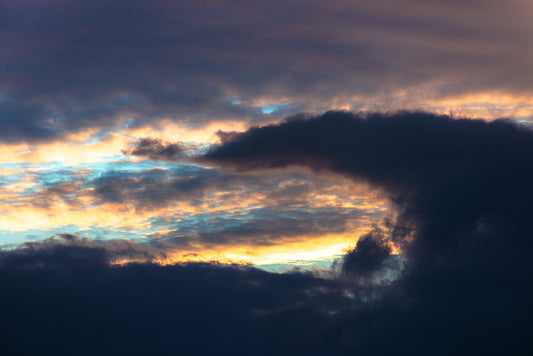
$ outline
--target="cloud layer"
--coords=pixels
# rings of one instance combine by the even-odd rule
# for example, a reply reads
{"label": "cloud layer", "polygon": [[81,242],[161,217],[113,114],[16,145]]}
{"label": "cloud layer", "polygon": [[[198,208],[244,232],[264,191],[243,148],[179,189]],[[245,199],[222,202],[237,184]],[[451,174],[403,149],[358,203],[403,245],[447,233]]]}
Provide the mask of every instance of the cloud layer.
{"label": "cloud layer", "polygon": [[331,107],[372,108],[422,107],[440,110],[463,110],[477,114],[531,116],[532,47],[530,15],[531,4],[524,1],[474,1],[446,4],[416,0],[405,1],[400,5],[390,0],[367,2],[330,1],[326,4],[318,1],[253,1],[233,0],[223,4],[213,1],[171,3],[167,1],[115,1],[112,7],[107,1],[67,2],[56,0],[15,2],[3,0],[0,4],[4,18],[1,25],[3,35],[1,48],[0,115],[3,128],[0,137],[3,141],[52,139],[86,128],[115,129],[124,125],[149,125],[165,117],[192,125],[228,119],[260,122],[300,111],[321,111]]}

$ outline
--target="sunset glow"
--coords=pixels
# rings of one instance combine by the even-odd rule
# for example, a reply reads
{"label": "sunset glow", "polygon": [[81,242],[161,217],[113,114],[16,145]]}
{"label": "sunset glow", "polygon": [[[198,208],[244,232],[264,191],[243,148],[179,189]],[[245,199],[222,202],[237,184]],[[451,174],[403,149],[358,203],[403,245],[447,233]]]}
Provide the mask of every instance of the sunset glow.
{"label": "sunset glow", "polygon": [[172,0],[0,0],[0,325],[0,355],[364,355],[533,355],[532,233],[533,162],[533,1],[529,0],[349,0]]}

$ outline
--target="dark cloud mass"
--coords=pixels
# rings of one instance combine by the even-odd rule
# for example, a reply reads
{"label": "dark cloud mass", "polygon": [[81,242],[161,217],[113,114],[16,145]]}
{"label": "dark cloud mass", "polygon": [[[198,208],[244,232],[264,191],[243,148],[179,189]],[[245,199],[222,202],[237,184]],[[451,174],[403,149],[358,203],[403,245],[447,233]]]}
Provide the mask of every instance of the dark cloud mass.
{"label": "dark cloud mass", "polygon": [[[532,348],[532,238],[530,229],[533,165],[533,132],[506,121],[490,122],[457,119],[420,112],[356,114],[344,112],[329,112],[317,117],[294,117],[281,124],[251,129],[230,138],[204,155],[204,160],[227,168],[277,170],[294,164],[310,166],[315,170],[335,172],[355,180],[365,180],[387,192],[394,204],[397,216],[360,239],[355,248],[340,261],[343,275],[331,280],[300,273],[272,274],[257,269],[206,264],[162,266],[141,263],[111,268],[108,263],[114,252],[103,245],[77,246],[74,237],[63,238],[63,243],[36,245],[1,254],[0,267],[3,348],[10,353],[72,353],[98,353],[273,354],[356,354],[371,355],[410,354],[463,355],[486,354],[529,354]],[[392,264],[390,253],[393,246],[402,248],[402,276],[389,283],[376,283],[369,277]]]}
{"label": "dark cloud mass", "polygon": [[[533,245],[530,228],[533,167],[533,132],[506,121],[487,122],[474,120],[458,119],[421,112],[377,113],[361,115],[344,112],[330,112],[318,117],[295,117],[279,125],[250,129],[208,152],[204,159],[241,169],[278,168],[294,164],[311,166],[318,171],[327,170],[370,182],[386,190],[399,213],[398,221],[389,232],[389,241],[402,247],[407,263],[402,277],[393,288],[394,298],[381,301],[383,310],[375,313],[372,324],[361,339],[361,343],[384,352],[426,350],[442,354],[461,353],[480,353],[484,350],[500,353],[523,351],[530,347],[532,293],[529,275],[533,272],[531,253]],[[379,264],[385,250],[375,239],[360,240],[355,251],[346,256],[343,267],[348,271],[366,272],[365,269]]]}
{"label": "dark cloud mass", "polygon": [[[122,267],[110,267],[104,250],[70,246],[56,246],[48,249],[24,250],[3,256],[0,263],[0,281],[3,286],[0,308],[3,320],[0,328],[3,354],[74,354],[84,355],[105,354],[135,355],[148,354],[255,354],[264,355],[289,352],[313,352],[315,345],[306,345],[306,337],[314,328],[313,323],[328,322],[327,311],[348,307],[350,299],[343,295],[343,283],[316,278],[308,274],[274,274],[251,268],[197,264],[166,266],[133,264]],[[326,344],[319,349],[327,351]]]}
{"label": "dark cloud mass", "polygon": [[391,247],[387,245],[386,237],[382,231],[376,227],[373,231],[359,238],[356,247],[350,251],[343,257],[341,267],[343,273],[353,276],[357,278],[362,278],[371,276],[373,272],[381,270],[386,260],[391,254]]}

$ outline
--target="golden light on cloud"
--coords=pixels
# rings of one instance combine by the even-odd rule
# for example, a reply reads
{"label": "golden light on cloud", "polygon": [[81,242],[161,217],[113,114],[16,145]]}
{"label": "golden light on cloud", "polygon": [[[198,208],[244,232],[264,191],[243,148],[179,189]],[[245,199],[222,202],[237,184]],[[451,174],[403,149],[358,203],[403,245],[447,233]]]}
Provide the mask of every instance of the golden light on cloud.
{"label": "golden light on cloud", "polygon": [[207,122],[203,125],[197,126],[186,125],[169,119],[159,120],[155,125],[127,128],[122,133],[128,136],[139,139],[139,138],[148,137],[171,142],[179,141],[180,142],[200,144],[211,144],[216,143],[220,140],[216,134],[219,131],[243,131],[247,129],[248,125],[247,121],[223,121]]}
{"label": "golden light on cloud", "polygon": [[333,98],[314,101],[310,111],[320,113],[326,110],[368,111],[423,110],[443,114],[452,114],[459,117],[481,118],[490,120],[503,117],[519,119],[524,118],[533,118],[533,100],[530,95],[516,94],[505,91],[483,91],[460,94],[448,92],[442,94],[439,88],[446,87],[441,80],[434,80],[421,87],[413,88],[401,88],[379,95],[364,95],[338,96]]}
{"label": "golden light on cloud", "polygon": [[168,119],[158,122],[152,126],[146,126],[134,128],[126,128],[106,133],[100,136],[101,131],[93,128],[68,134],[53,141],[32,143],[30,142],[0,143],[0,160],[4,164],[38,164],[60,162],[65,165],[75,166],[79,164],[85,164],[106,161],[111,157],[124,155],[122,150],[134,144],[137,140],[147,137],[170,142],[181,142],[198,144],[210,144],[217,143],[219,139],[216,133],[220,131],[244,131],[248,126],[247,122],[239,121],[224,121],[210,122],[200,127],[191,127]]}
{"label": "golden light on cloud", "polygon": [[[121,155],[121,149],[130,143],[132,139],[117,133],[110,133],[97,141],[90,143],[81,143],[87,137],[87,133],[83,132],[79,134],[83,137],[78,139],[73,143],[61,139],[57,141],[53,141],[44,143],[28,143],[0,144],[0,159],[5,164],[42,164],[47,163],[60,162],[64,165],[75,166],[79,164],[100,162],[109,160],[109,157]],[[69,136],[76,136],[72,134]]]}
{"label": "golden light on cloud", "polygon": [[173,248],[170,244],[165,251],[166,257],[156,257],[148,261],[146,258],[120,258],[113,262],[117,264],[122,264],[134,262],[150,262],[165,265],[193,262],[215,262],[225,264],[249,264],[259,266],[279,264],[291,264],[295,265],[321,261],[329,261],[341,255],[354,246],[360,236],[372,229],[367,226],[354,231],[338,234],[328,234],[316,236],[300,236],[269,246],[242,245],[222,246],[218,248],[204,248],[200,246],[196,249]]}

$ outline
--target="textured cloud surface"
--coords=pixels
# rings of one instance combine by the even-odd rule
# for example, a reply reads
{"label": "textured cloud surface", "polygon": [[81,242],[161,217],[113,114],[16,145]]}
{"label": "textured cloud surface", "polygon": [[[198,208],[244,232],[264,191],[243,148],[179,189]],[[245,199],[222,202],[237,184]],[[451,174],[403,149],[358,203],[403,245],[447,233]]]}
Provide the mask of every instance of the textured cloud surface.
{"label": "textured cloud surface", "polygon": [[[276,214],[287,225],[292,215],[300,228],[304,216],[315,216],[318,210],[304,211],[308,206],[349,218],[338,224],[337,234],[354,228],[357,212],[361,226],[354,236],[369,232],[369,226],[388,208],[376,193],[357,188],[357,195],[330,183],[287,171],[281,176],[270,172],[263,178],[227,176],[223,169],[191,164],[186,157],[203,153],[210,144],[231,139],[231,132],[242,132],[253,126],[279,122],[288,115],[305,112],[318,114],[335,108],[361,111],[410,109],[486,118],[508,117],[527,124],[533,118],[532,85],[532,5],[527,0],[448,2],[409,0],[400,5],[393,0],[359,1],[205,1],[181,2],[128,0],[71,2],[60,0],[0,1],[0,127],[0,245],[23,243],[67,232],[96,239],[201,236],[200,240],[221,231],[231,235],[237,223],[253,228],[268,226],[259,217]],[[316,224],[310,223],[301,229],[300,241]],[[266,232],[263,240],[280,240]],[[217,228],[199,229],[216,223]]]}
{"label": "textured cloud surface", "polygon": [[[390,244],[400,244],[407,260],[406,269],[394,293],[405,293],[402,317],[397,320],[395,315],[399,310],[375,320],[375,324],[384,323],[362,343],[378,342],[384,336],[382,328],[392,333],[390,351],[397,347],[401,350],[414,346],[411,339],[414,335],[421,338],[419,346],[436,344],[441,352],[450,353],[455,349],[488,349],[504,351],[511,342],[518,350],[529,343],[526,335],[530,331],[531,285],[527,277],[533,268],[531,261],[530,203],[533,193],[530,180],[533,175],[533,132],[505,121],[487,122],[472,120],[454,120],[448,117],[422,113],[412,113],[355,115],[342,112],[329,112],[317,118],[296,117],[280,125],[251,129],[207,153],[206,159],[246,169],[281,167],[295,164],[311,166],[316,170],[329,170],[357,179],[364,179],[385,189],[396,206],[399,215],[389,234]],[[370,236],[358,243],[355,251],[344,260],[345,270],[364,274],[366,266],[379,265],[381,254],[388,252],[378,237],[369,247]],[[482,346],[488,337],[491,345]]]}
{"label": "textured cloud surface", "polygon": [[[531,260],[530,203],[533,196],[530,179],[533,174],[533,132],[506,121],[493,122],[458,120],[426,113],[358,114],[331,112],[315,117],[295,117],[283,123],[250,130],[233,136],[201,157],[215,164],[246,170],[279,170],[292,165],[306,165],[318,172],[330,171],[357,180],[365,180],[384,189],[396,206],[397,216],[372,230],[340,261],[342,274],[321,278],[306,274],[272,274],[254,269],[205,264],[163,266],[146,264],[110,267],[108,262],[115,254],[124,254],[124,247],[107,249],[104,244],[78,246],[70,235],[62,237],[63,242],[35,244],[4,254],[0,260],[1,284],[13,286],[3,291],[4,332],[9,350],[29,351],[83,344],[83,350],[103,349],[118,353],[179,350],[184,352],[250,354],[307,354],[311,353],[368,354],[519,354],[531,350]],[[403,251],[401,276],[383,284],[379,273],[395,264],[390,255],[393,247]],[[22,334],[38,333],[34,343],[22,343]]]}
{"label": "textured cloud surface", "polygon": [[122,353],[297,354],[378,354],[407,353],[441,354],[518,353],[530,346],[530,239],[532,151],[533,101],[533,2],[524,0],[421,1],[209,0],[186,1],[94,0],[0,0],[0,275],[3,324],[0,339],[8,353]]}
{"label": "textured cloud surface", "polygon": [[242,0],[181,2],[155,1],[113,1],[67,2],[58,0],[20,2],[2,1],[2,28],[0,100],[1,139],[48,139],[85,128],[111,129],[124,124],[141,126],[166,118],[195,124],[228,119],[259,121],[299,111],[325,110],[334,107],[382,109],[404,107],[462,111],[477,115],[531,117],[532,72],[530,64],[533,60],[530,14],[533,10],[530,2],[521,0],[450,2],[407,0],[399,4],[393,0],[361,1],[246,1]]}

